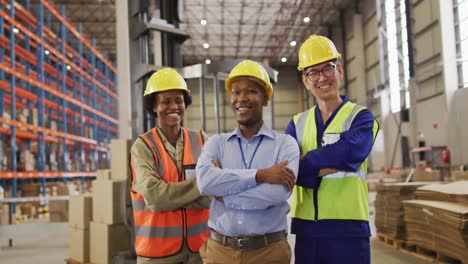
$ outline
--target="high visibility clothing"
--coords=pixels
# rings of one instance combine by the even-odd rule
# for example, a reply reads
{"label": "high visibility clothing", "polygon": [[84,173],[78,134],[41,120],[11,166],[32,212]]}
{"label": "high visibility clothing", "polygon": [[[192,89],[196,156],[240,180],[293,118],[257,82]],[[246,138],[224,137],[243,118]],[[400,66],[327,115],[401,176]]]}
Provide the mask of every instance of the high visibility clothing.
{"label": "high visibility clothing", "polygon": [[266,94],[269,100],[272,98],[273,88],[268,74],[264,67],[258,63],[254,61],[248,60],[244,60],[235,66],[231,71],[228,77],[225,82],[225,87],[228,94],[231,94],[231,87],[232,83],[236,78],[241,77],[253,78],[253,80],[259,82],[264,86]]}
{"label": "high visibility clothing", "polygon": [[[135,250],[138,256],[153,258],[170,256],[179,252],[185,240],[190,251],[194,252],[198,252],[202,244],[207,240],[209,233],[209,229],[207,224],[209,217],[209,209],[180,209],[172,211],[158,212],[150,211],[146,206],[143,196],[137,193],[132,189],[131,195],[132,201],[135,226]],[[183,170],[179,171],[174,161],[167,152],[156,128],[154,128],[140,136],[140,137],[152,151],[155,163],[158,165],[158,173],[162,180],[167,183],[174,183],[186,180],[186,171],[190,170],[194,170],[203,145],[203,139],[201,131],[193,131],[186,128],[182,128],[184,139],[184,151],[182,164]],[[132,179],[135,180],[135,174],[132,165]]]}
{"label": "high visibility clothing", "polygon": [[335,59],[340,59],[341,55],[337,50],[334,44],[331,40],[326,37],[318,35],[311,35],[301,46],[298,55],[299,57],[298,70],[301,71],[308,67],[320,64],[321,63]]}
{"label": "high visibility clothing", "polygon": [[[292,217],[312,221],[328,219],[333,220],[360,220],[369,221],[368,194],[366,177],[367,171],[367,158],[360,166],[357,172],[350,172],[340,171],[323,177],[320,187],[316,190],[299,186],[295,186],[293,192],[292,213]],[[296,133],[298,142],[301,148],[301,154],[305,154],[309,151],[316,149],[324,144],[331,144],[339,140],[340,133],[347,131],[351,126],[352,121],[359,112],[365,109],[364,107],[348,101],[342,106],[324,132],[324,139],[327,137],[330,142],[317,142],[317,130],[315,118],[315,107],[295,116],[294,121],[296,128]],[[375,140],[378,129],[378,122],[374,121],[373,135]]]}
{"label": "high visibility clothing", "polygon": [[187,87],[187,85],[184,79],[176,70],[169,68],[164,68],[157,71],[151,75],[147,82],[144,94],[146,96],[156,92],[159,92],[171,90],[181,90],[190,95],[190,91]]}

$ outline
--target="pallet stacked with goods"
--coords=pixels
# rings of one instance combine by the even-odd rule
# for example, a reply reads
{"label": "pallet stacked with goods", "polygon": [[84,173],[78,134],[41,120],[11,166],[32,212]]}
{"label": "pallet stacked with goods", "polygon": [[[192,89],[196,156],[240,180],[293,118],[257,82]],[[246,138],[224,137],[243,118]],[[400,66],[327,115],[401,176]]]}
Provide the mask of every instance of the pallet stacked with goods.
{"label": "pallet stacked with goods", "polygon": [[[96,174],[96,170],[109,168],[109,148],[110,140],[117,137],[118,129],[117,111],[118,107],[115,66],[107,59],[107,55],[100,52],[96,49],[94,40],[88,40],[82,33],[81,25],[75,26],[67,20],[64,6],[59,9],[46,0],[34,1],[34,6],[28,1],[0,0],[0,183],[7,195],[13,198],[23,196],[20,192],[26,186],[36,186],[32,195],[46,196],[48,190],[52,196],[52,186],[57,183],[65,184],[71,180],[78,183],[82,192]],[[11,210],[16,211],[15,203]]]}

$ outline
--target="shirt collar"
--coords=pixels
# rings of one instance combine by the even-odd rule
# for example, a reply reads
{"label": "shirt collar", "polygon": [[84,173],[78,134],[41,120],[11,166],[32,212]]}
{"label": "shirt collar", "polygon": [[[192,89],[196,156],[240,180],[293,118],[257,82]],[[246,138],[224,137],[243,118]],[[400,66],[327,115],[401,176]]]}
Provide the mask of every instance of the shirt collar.
{"label": "shirt collar", "polygon": [[[268,137],[272,139],[274,138],[272,129],[270,129],[264,122],[263,124],[259,131],[255,136],[253,137],[262,135]],[[235,137],[243,139],[245,138],[242,134],[239,127],[235,127],[237,128],[231,132],[227,134],[228,138],[228,140],[230,140]]]}
{"label": "shirt collar", "polygon": [[[158,126],[157,129],[159,136],[160,134],[161,140],[162,140],[164,144],[169,143],[170,145],[170,143],[162,131]],[[179,138],[177,140],[176,144],[182,143],[184,142],[183,138],[184,139],[182,127],[181,126],[180,135],[179,133]]]}

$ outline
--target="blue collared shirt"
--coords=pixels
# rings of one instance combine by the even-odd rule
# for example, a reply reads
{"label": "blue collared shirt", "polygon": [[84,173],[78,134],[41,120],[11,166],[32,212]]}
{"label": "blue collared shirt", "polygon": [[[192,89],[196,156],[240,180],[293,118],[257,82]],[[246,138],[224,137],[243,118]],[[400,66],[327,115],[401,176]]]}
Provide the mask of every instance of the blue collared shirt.
{"label": "blue collared shirt", "polygon": [[[265,169],[275,165],[284,160],[288,160],[287,166],[297,175],[299,163],[299,149],[297,143],[291,136],[282,134],[268,128],[264,124],[256,135],[252,137],[248,142],[237,127],[233,132],[211,136],[205,144],[201,155],[197,163],[196,170],[198,188],[203,195],[222,196],[225,202],[220,202],[212,198],[210,212],[209,227],[227,236],[258,235],[279,231],[287,229],[286,216],[290,209],[287,200],[291,193],[282,185],[266,183],[257,183],[255,177],[258,169]],[[213,165],[214,160],[218,161],[222,168],[218,168]],[[242,151],[245,158],[245,163],[242,157]],[[251,164],[251,168],[247,167]]]}

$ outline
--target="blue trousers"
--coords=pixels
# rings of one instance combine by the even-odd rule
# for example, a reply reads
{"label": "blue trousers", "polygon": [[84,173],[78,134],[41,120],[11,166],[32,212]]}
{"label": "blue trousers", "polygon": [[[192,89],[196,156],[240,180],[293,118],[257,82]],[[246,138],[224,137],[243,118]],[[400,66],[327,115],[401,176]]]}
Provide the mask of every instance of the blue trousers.
{"label": "blue trousers", "polygon": [[295,252],[295,264],[344,264],[342,263],[351,264],[370,264],[370,243],[369,238],[355,238],[351,237],[337,238],[318,238],[296,235]]}

